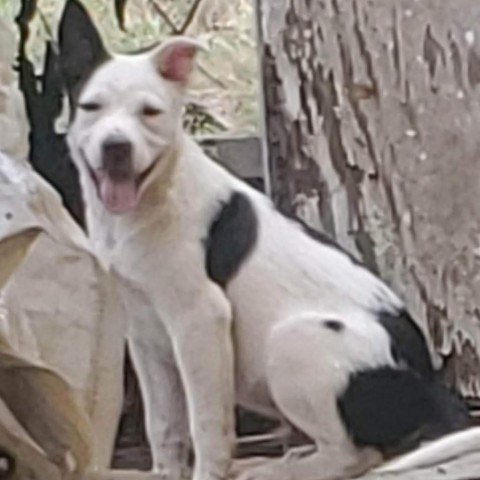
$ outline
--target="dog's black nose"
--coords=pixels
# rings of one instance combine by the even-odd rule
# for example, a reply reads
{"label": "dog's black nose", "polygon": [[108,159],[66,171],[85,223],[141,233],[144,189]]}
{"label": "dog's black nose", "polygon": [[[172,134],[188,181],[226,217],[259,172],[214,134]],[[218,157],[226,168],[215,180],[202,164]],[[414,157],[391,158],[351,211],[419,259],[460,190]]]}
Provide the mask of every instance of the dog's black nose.
{"label": "dog's black nose", "polygon": [[127,159],[131,158],[132,147],[131,143],[127,140],[122,138],[113,137],[105,140],[102,145],[103,153],[103,158],[109,161],[123,161]]}
{"label": "dog's black nose", "polygon": [[133,170],[132,155],[132,145],[128,140],[121,138],[111,138],[104,141],[102,145],[102,162],[103,168],[110,176],[114,180],[120,181],[129,178],[132,174]]}

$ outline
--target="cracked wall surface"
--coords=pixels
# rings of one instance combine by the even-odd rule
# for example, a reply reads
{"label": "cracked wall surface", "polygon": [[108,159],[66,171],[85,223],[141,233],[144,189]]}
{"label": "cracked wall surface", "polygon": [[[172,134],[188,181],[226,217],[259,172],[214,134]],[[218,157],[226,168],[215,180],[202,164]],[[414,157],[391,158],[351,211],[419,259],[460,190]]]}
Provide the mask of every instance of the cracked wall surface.
{"label": "cracked wall surface", "polygon": [[480,89],[480,3],[473,0],[442,1],[437,0],[259,0],[264,91],[273,197],[283,211],[298,213],[313,226],[324,229],[381,275],[405,300],[409,308],[428,335],[435,358],[448,380],[468,396],[480,397]]}

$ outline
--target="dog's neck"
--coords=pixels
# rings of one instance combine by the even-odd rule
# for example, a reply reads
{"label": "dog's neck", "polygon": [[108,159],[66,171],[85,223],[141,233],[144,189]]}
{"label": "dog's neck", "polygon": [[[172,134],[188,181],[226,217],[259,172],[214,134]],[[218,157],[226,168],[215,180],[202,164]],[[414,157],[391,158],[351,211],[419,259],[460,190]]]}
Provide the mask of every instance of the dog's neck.
{"label": "dog's neck", "polygon": [[121,215],[113,215],[107,211],[99,199],[88,171],[81,172],[82,184],[85,197],[87,222],[90,238],[96,253],[108,262],[122,253],[122,247],[132,238],[153,225],[164,232],[168,229],[177,228],[194,228],[198,223],[198,218],[211,214],[210,209],[215,209],[219,199],[227,198],[232,188],[240,188],[235,179],[207,156],[196,142],[186,134],[181,134],[175,147],[160,159],[159,171],[153,173],[151,182],[144,191],[137,207],[134,211]]}

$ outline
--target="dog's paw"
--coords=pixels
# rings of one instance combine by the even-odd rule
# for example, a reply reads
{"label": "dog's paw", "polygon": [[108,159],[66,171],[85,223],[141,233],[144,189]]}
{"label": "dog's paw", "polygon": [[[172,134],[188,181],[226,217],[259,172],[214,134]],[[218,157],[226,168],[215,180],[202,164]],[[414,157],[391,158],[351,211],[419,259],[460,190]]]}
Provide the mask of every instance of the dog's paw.
{"label": "dog's paw", "polygon": [[185,467],[172,468],[168,469],[162,466],[157,466],[152,469],[152,473],[155,474],[155,479],[164,480],[191,480],[192,476],[192,469],[185,466]]}

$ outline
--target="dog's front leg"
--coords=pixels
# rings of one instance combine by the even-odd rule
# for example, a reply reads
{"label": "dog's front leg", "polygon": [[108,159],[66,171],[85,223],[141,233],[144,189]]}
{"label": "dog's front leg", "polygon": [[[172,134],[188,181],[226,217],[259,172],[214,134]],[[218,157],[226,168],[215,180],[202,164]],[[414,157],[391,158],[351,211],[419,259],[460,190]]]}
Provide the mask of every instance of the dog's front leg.
{"label": "dog's front leg", "polygon": [[233,348],[231,334],[231,307],[223,293],[216,285],[205,282],[205,286],[188,297],[188,301],[177,311],[168,327],[171,335],[175,354],[186,393],[190,430],[193,441],[195,454],[195,463],[193,480],[224,480],[229,467],[234,436],[234,391]]}
{"label": "dog's front leg", "polygon": [[[141,388],[145,411],[146,429],[152,453],[153,471],[161,473],[166,480],[180,480],[190,478],[192,473],[188,467],[189,437],[186,403],[178,369],[175,363],[172,352],[159,342],[159,326],[157,325],[157,332],[137,330],[129,339],[129,348]],[[162,336],[167,336],[165,331]]]}

